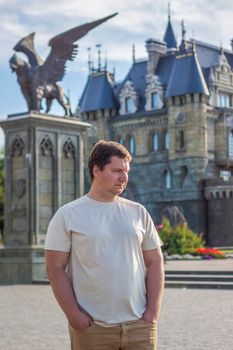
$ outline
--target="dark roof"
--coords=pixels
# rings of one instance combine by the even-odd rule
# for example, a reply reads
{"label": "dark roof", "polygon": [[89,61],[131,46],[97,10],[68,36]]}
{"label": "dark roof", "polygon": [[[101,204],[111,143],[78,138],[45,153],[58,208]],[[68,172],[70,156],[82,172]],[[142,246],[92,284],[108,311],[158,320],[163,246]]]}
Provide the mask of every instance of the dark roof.
{"label": "dark roof", "polygon": [[[154,74],[158,76],[166,92],[165,95],[167,97],[180,95],[195,92],[209,95],[208,89],[209,81],[211,74],[211,67],[215,67],[219,65],[219,59],[221,52],[221,48],[197,40],[187,41],[188,52],[193,45],[193,41],[195,42],[196,50],[195,54],[192,52],[182,54],[175,52],[169,52],[164,56],[160,57],[156,70]],[[99,109],[118,109],[119,105],[119,95],[126,81],[130,80],[138,94],[139,100],[138,113],[145,111],[145,96],[147,68],[147,59],[140,61],[136,61],[131,67],[125,78],[122,82],[113,85],[106,72],[95,73],[89,77],[86,86],[79,103],[80,108],[82,112],[91,111]],[[169,47],[176,45],[175,36],[169,19],[164,39]],[[233,70],[233,52],[225,49],[223,51],[230,65]]]}
{"label": "dark roof", "polygon": [[89,76],[86,86],[79,102],[80,111],[85,112],[97,110],[102,109],[114,109],[118,108],[118,103],[113,91],[113,87],[108,78],[106,72],[101,72],[93,75]]}
{"label": "dark roof", "polygon": [[147,70],[147,61],[145,60],[141,61],[136,61],[132,66],[124,81],[117,86],[117,95],[119,98],[119,95],[126,81],[131,81],[135,90],[137,91],[139,98],[139,110],[143,110],[144,109],[145,101],[146,78]]}
{"label": "dark roof", "polygon": [[168,49],[172,48],[176,48],[177,47],[177,43],[176,39],[172,26],[170,19],[169,18],[167,28],[164,36],[164,40],[167,44]]}
{"label": "dark roof", "polygon": [[160,58],[159,61],[155,74],[159,76],[160,79],[163,86],[165,86],[168,84],[171,73],[172,68],[175,60],[175,55],[173,54],[171,55],[165,56]]}
{"label": "dark roof", "polygon": [[[197,57],[202,68],[206,68],[218,66],[219,62],[219,57],[221,49],[222,48],[212,45],[199,41],[195,40]],[[228,62],[233,69],[233,52],[225,49],[223,50]]]}
{"label": "dark roof", "polygon": [[140,95],[143,95],[146,87],[146,82],[145,77],[147,73],[147,60],[142,60],[144,61],[136,61],[132,66],[129,72],[124,80],[121,85],[123,87],[126,81],[130,80],[132,83],[134,87]]}
{"label": "dark roof", "polygon": [[193,52],[182,55],[177,55],[171,73],[169,81],[166,92],[166,97],[176,96],[191,93],[199,93],[209,95],[208,89],[200,66],[196,54]]}

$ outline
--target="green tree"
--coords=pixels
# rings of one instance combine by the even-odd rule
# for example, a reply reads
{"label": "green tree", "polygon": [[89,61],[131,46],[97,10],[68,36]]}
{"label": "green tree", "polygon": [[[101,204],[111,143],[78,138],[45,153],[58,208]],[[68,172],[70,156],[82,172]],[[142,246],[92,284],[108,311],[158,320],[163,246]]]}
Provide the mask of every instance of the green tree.
{"label": "green tree", "polygon": [[0,241],[2,238],[4,226],[4,160],[3,153],[0,149]]}
{"label": "green tree", "polygon": [[165,246],[165,250],[166,250],[168,254],[179,254],[181,255],[194,253],[195,249],[199,248],[204,246],[204,242],[202,236],[195,233],[189,228],[187,224],[183,224],[177,225],[172,227],[168,219],[164,218],[162,227],[159,231],[160,236]]}

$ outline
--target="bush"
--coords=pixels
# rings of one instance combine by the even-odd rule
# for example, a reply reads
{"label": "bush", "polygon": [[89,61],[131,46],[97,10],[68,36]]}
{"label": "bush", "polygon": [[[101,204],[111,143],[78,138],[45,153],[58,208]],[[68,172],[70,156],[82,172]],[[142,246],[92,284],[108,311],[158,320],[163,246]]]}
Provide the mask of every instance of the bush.
{"label": "bush", "polygon": [[179,254],[181,255],[194,253],[197,248],[203,247],[204,243],[202,235],[195,234],[191,229],[189,229],[187,224],[182,224],[171,227],[170,223],[168,219],[164,218],[161,227],[162,228],[158,227],[160,236],[164,244],[164,249],[169,255],[174,254]]}

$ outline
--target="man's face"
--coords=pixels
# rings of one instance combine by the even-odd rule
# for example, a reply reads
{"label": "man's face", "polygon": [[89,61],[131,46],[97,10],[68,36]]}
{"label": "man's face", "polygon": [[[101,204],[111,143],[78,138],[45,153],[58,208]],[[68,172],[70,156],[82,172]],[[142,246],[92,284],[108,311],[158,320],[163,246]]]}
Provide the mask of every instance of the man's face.
{"label": "man's face", "polygon": [[128,160],[124,158],[122,159],[115,156],[111,156],[111,162],[105,166],[102,170],[95,165],[93,169],[95,186],[98,186],[99,190],[106,192],[113,195],[119,195],[123,192],[127,185],[128,179],[128,175],[130,168]]}

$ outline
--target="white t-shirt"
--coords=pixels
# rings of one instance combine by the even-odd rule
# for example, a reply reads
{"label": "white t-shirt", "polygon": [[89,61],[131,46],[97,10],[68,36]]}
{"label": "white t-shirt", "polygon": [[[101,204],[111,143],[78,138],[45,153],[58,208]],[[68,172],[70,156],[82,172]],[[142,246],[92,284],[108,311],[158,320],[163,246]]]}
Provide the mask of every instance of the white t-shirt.
{"label": "white t-shirt", "polygon": [[152,220],[145,208],[140,204],[120,197],[116,200],[111,202],[101,202],[91,199],[86,195],[61,207],[54,216],[49,225],[46,240],[45,249],[70,252],[70,259],[68,267],[68,271],[76,299],[81,309],[85,310],[93,318],[96,323],[107,326],[134,321],[141,317],[146,307],[146,287],[145,283],[146,271],[142,250],[149,250],[160,247],[161,243]]}

